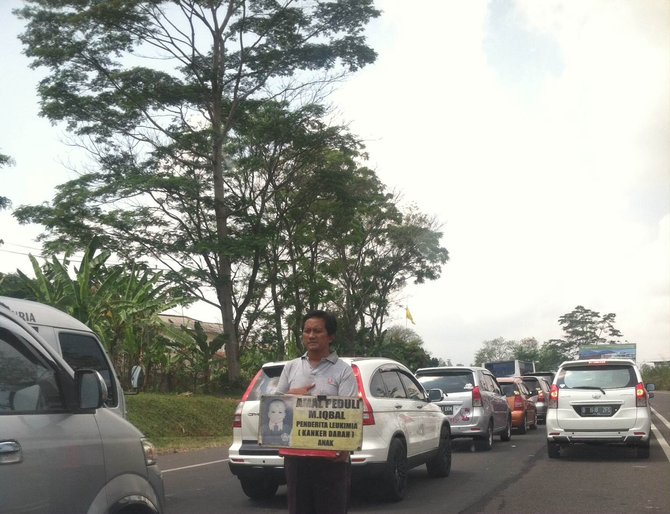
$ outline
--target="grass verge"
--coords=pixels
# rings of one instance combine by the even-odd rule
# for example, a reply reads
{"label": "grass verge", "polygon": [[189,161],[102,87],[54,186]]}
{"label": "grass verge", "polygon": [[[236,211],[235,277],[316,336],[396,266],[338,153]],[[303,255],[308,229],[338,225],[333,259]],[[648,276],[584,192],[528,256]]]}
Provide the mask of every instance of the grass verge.
{"label": "grass verge", "polygon": [[153,442],[159,453],[168,453],[213,447],[223,447],[231,445],[233,415],[239,399],[225,398],[203,395],[185,395],[143,393],[126,396],[129,420]]}

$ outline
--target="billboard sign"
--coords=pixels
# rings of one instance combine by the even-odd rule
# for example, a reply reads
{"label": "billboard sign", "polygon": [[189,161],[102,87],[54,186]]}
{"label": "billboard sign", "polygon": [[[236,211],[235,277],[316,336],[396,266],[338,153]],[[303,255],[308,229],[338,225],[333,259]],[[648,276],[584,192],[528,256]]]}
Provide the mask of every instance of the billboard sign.
{"label": "billboard sign", "polygon": [[627,343],[625,344],[595,344],[581,345],[579,349],[579,359],[598,359],[621,358],[636,360],[636,343]]}

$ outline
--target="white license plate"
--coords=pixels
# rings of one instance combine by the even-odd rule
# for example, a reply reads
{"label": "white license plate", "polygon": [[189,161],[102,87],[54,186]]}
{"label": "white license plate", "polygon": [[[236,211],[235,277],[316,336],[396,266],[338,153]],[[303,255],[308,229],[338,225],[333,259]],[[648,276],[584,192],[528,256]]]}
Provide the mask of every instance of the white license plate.
{"label": "white license plate", "polygon": [[581,406],[581,415],[587,417],[609,417],[613,415],[612,406],[608,405],[604,405],[600,406]]}

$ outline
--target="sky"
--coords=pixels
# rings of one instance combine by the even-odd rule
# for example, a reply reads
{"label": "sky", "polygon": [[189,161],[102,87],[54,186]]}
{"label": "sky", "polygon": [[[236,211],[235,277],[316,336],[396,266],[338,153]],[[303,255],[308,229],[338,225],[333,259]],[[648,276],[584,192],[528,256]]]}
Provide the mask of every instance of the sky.
{"label": "sky", "polygon": [[[612,312],[625,341],[637,344],[638,362],[670,359],[670,0],[496,0],[489,2],[474,0],[376,0],[383,14],[368,27],[369,42],[378,53],[377,61],[352,76],[329,97],[339,117],[366,142],[370,165],[391,191],[438,220],[450,258],[437,281],[409,286],[397,296],[390,322],[414,329],[432,356],[468,365],[484,342],[501,337],[510,341],[533,337],[541,342],[564,336],[557,319],[580,305],[603,314]],[[30,69],[16,37],[23,25],[9,13],[20,1],[6,0],[0,4],[0,58],[3,64],[0,92],[4,118],[0,126],[0,152],[14,157],[15,165],[0,170],[0,195],[9,197],[15,206],[50,201],[57,185],[73,178],[81,157],[65,143],[66,133],[38,116],[39,104],[34,87],[44,71]],[[19,226],[8,211],[0,212],[0,272],[29,271],[28,253],[39,255],[38,226]],[[186,312],[202,321],[221,322],[215,309],[196,308]],[[405,318],[405,307],[410,309],[415,325]]]}

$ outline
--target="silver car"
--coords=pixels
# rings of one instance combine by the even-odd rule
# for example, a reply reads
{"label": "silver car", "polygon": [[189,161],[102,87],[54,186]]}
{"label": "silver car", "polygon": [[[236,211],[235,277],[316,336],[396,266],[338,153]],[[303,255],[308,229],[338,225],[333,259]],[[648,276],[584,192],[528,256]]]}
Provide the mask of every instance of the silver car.
{"label": "silver car", "polygon": [[655,389],[654,384],[644,384],[639,370],[634,361],[627,359],[570,360],[561,364],[551,389],[546,421],[548,457],[558,458],[562,447],[579,443],[592,444],[615,444],[636,447],[638,458],[648,458],[650,451],[651,415],[649,400]]}
{"label": "silver car", "polygon": [[537,420],[539,424],[544,424],[546,420],[547,408],[551,386],[543,377],[535,376],[522,376],[521,378],[528,389],[534,394],[537,413]]}
{"label": "silver car", "polygon": [[473,438],[477,449],[486,451],[492,448],[494,434],[499,434],[501,441],[507,441],[511,439],[512,419],[506,397],[492,373],[484,367],[471,367],[457,366],[453,367],[444,367],[422,368],[416,371],[415,375],[426,390],[439,388],[444,393],[443,399],[437,403],[450,421],[452,438]]}
{"label": "silver car", "polygon": [[131,423],[103,405],[108,392],[105,381],[98,371],[91,369],[73,370],[67,363],[37,332],[6,308],[0,305],[0,514],[18,513],[159,514],[164,509],[164,493],[162,477],[156,464],[153,447]]}

